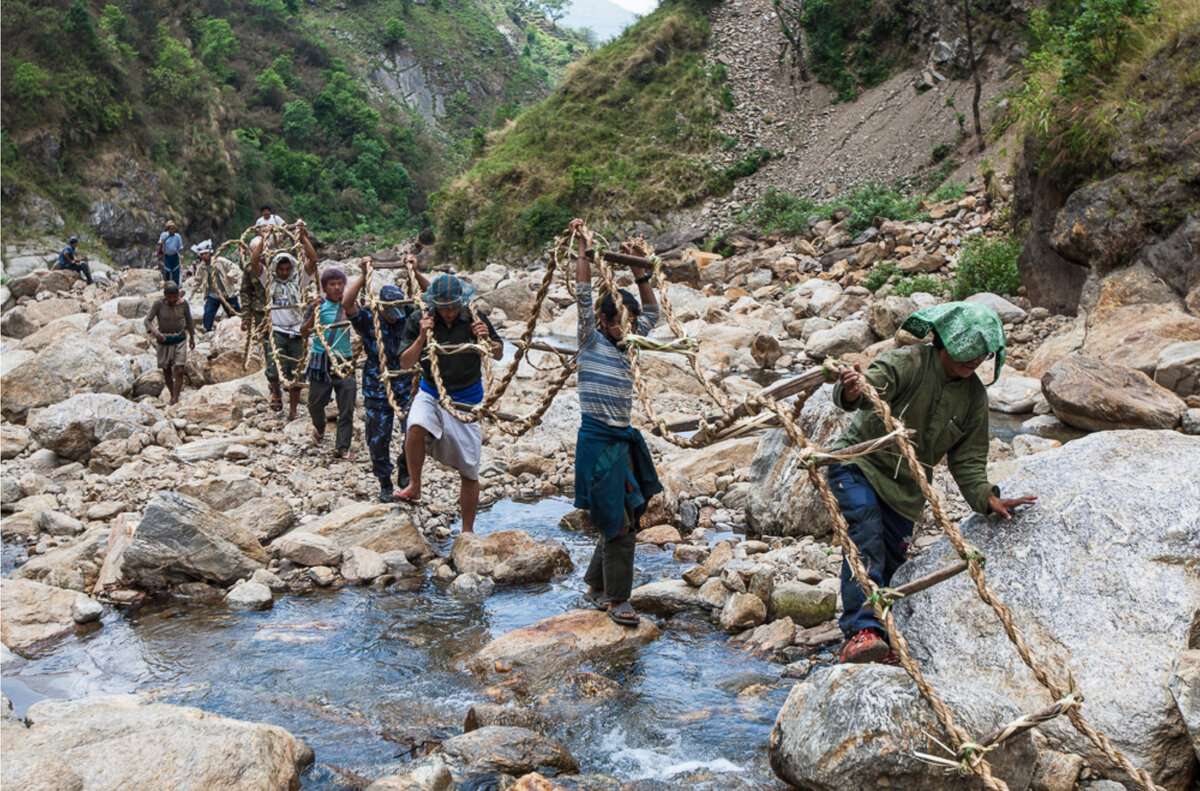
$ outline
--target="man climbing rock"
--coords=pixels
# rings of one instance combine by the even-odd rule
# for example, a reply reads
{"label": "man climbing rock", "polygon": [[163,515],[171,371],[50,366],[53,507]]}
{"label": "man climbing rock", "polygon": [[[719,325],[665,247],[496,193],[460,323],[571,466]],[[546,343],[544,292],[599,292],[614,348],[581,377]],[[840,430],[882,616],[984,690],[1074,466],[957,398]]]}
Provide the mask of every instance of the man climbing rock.
{"label": "man climbing rock", "polygon": [[[374,474],[380,484],[380,502],[391,502],[393,498],[392,472],[397,471],[396,487],[403,489],[409,482],[403,440],[405,425],[401,425],[401,446],[395,467],[391,462],[390,450],[395,418],[392,402],[402,409],[407,407],[411,392],[412,374],[400,375],[404,328],[410,315],[417,311],[412,304],[402,304],[405,294],[395,285],[384,285],[379,292],[380,308],[377,315],[368,307],[360,307],[355,303],[366,279],[366,269],[372,259],[363,260],[363,273],[346,289],[342,304],[345,315],[362,339],[364,352],[362,379],[365,432]],[[420,286],[426,290],[430,283],[417,269],[416,256],[406,256],[405,263],[413,271]],[[390,377],[385,380],[380,367],[380,347],[381,343],[387,372]],[[376,318],[380,324],[376,334]],[[388,389],[393,397],[389,402]]]}
{"label": "man climbing rock", "polygon": [[[144,321],[144,325],[157,344],[157,362],[170,393],[170,405],[177,404],[181,390],[187,357],[187,348],[195,348],[195,333],[189,303],[180,296],[179,286],[171,281],[164,285],[163,297],[155,301]],[[184,347],[185,340],[189,345]]]}
{"label": "man climbing rock", "polygon": [[[663,490],[643,436],[630,425],[633,382],[617,305],[612,294],[603,297],[598,318],[594,313],[590,265],[580,233],[576,272],[576,296],[578,304],[578,388],[582,420],[577,439],[575,465],[575,507],[585,509],[602,532],[584,577],[588,600],[620,625],[637,626],[640,619],[629,604],[634,572],[635,531],[651,497]],[[645,335],[659,322],[659,311],[649,275],[643,267],[632,266],[642,305],[624,289],[618,295],[635,324],[634,332]],[[576,218],[568,229],[581,232],[584,224]]]}
{"label": "man climbing rock", "polygon": [[157,254],[160,259],[160,268],[162,272],[164,281],[171,281],[178,285],[181,281],[181,273],[180,254],[184,245],[183,239],[177,231],[174,221],[167,221],[165,230],[158,239]]}
{"label": "man climbing rock", "polygon": [[271,338],[263,340],[263,352],[266,363],[266,375],[271,395],[270,408],[276,411],[282,410],[282,381],[289,382],[289,403],[288,420],[296,420],[301,388],[295,372],[304,355],[304,342],[301,332],[303,321],[304,294],[316,273],[317,254],[302,220],[297,225],[297,234],[303,248],[305,260],[302,270],[292,253],[281,251],[271,256],[269,268],[263,265],[264,241],[261,237],[251,240],[250,270],[243,276],[242,295],[247,307],[248,319],[243,320],[243,328],[248,332],[272,333]]}
{"label": "man climbing rock", "polygon": [[301,330],[304,336],[313,334],[306,376],[308,383],[308,411],[314,427],[313,442],[318,445],[323,442],[327,423],[326,408],[332,397],[336,399],[338,413],[334,456],[350,462],[356,459],[350,448],[353,437],[353,412],[357,395],[357,388],[353,373],[353,358],[350,331],[342,302],[347,281],[346,274],[335,266],[321,272],[320,282],[323,298],[309,305]]}
{"label": "man climbing rock", "polygon": [[[952,302],[917,310],[901,327],[919,338],[933,332],[932,344],[913,346],[885,353],[863,372],[859,366],[842,370],[832,400],[845,411],[857,411],[852,423],[835,444],[836,449],[884,436],[887,432],[861,391],[863,375],[907,428],[916,432],[912,442],[929,479],[943,456],[966,502],[977,512],[1011,518],[1009,509],[1035,502],[1037,497],[1001,498],[999,489],[988,481],[986,465],[989,445],[987,391],[975,371],[985,361],[995,359],[994,383],[1005,360],[1006,341],[1001,321],[992,309],[976,302]],[[872,580],[885,588],[905,558],[909,537],[926,501],[900,451],[893,446],[829,467],[828,480]],[[847,639],[840,661],[899,663],[888,645],[882,624],[872,609],[862,610],[866,598],[843,560],[841,589],[844,611],[839,623]]]}
{"label": "man climbing rock", "polygon": [[77,236],[71,236],[67,245],[60,251],[56,265],[56,269],[74,271],[80,273],[85,277],[85,283],[89,285],[93,283],[87,258],[76,256],[76,247],[79,241]]}
{"label": "man climbing rock", "polygon": [[[482,430],[479,422],[463,423],[438,402],[444,393],[454,403],[470,406],[480,403],[484,395],[481,351],[498,360],[502,355],[504,345],[487,317],[479,312],[474,320],[467,305],[475,289],[451,275],[440,275],[427,289],[423,297],[427,312],[415,312],[406,322],[403,339],[402,367],[410,368],[421,362],[422,380],[409,412],[405,451],[410,479],[409,485],[396,494],[396,499],[414,501],[420,499],[422,467],[427,453],[460,473],[460,503],[463,533],[472,532],[479,499],[479,467],[482,443]],[[482,349],[450,354],[436,350],[425,354],[430,343],[442,346],[479,343]],[[431,354],[437,354],[440,383],[433,375]]]}
{"label": "man climbing rock", "polygon": [[241,310],[238,297],[235,291],[236,276],[234,263],[222,256],[214,258],[212,241],[207,239],[191,248],[192,252],[198,256],[199,260],[194,281],[204,297],[203,328],[207,332],[212,330],[218,313],[223,307],[227,316],[233,317]]}

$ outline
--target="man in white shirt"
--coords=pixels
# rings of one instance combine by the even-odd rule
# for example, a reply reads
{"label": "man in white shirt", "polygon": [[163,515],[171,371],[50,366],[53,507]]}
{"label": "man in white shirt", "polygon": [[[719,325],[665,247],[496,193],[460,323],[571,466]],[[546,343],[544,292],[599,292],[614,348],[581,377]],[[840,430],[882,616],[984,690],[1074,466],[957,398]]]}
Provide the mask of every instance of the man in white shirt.
{"label": "man in white shirt", "polygon": [[255,223],[255,227],[260,229],[260,233],[264,230],[262,226],[284,226],[285,222],[279,216],[274,214],[270,205],[262,205],[260,211],[260,216]]}

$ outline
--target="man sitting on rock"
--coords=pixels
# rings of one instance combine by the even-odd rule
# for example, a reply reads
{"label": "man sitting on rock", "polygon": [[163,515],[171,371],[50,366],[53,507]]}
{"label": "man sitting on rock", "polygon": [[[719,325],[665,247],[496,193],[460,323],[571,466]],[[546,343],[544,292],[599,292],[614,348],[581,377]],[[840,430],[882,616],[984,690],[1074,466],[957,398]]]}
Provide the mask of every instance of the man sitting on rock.
{"label": "man sitting on rock", "polygon": [[67,246],[63,248],[58,257],[56,269],[74,271],[83,274],[86,284],[90,285],[93,283],[87,258],[76,256],[76,247],[79,241],[77,236],[71,236]]}
{"label": "man sitting on rock", "polygon": [[[636,529],[651,497],[663,490],[644,438],[631,424],[633,381],[617,304],[611,294],[603,297],[598,318],[593,309],[590,262],[580,235],[576,272],[576,296],[578,303],[578,389],[582,419],[577,439],[575,466],[575,507],[585,509],[602,533],[584,577],[589,601],[619,624],[636,627],[640,621],[628,601],[632,590]],[[644,310],[629,292],[621,290],[618,295],[635,324],[634,331],[645,336],[658,322],[659,312],[649,275],[643,267],[632,266],[632,270]],[[581,231],[583,222],[576,218],[568,228]]]}
{"label": "man sitting on rock", "polygon": [[[1002,324],[995,312],[980,303],[952,302],[917,310],[901,327],[919,338],[933,332],[933,343],[889,351],[868,366],[865,377],[906,427],[917,432],[911,440],[928,478],[943,456],[966,502],[979,514],[995,513],[1010,520],[1009,508],[1034,503],[1037,497],[1001,498],[999,488],[988,482],[988,396],[975,370],[987,360],[995,359],[995,380],[1005,360],[1006,342]],[[905,558],[909,537],[926,501],[899,449],[890,447],[829,467],[828,480],[866,567],[876,586],[886,587]],[[884,629],[873,609],[862,610],[866,598],[843,560],[841,589],[844,611],[839,623],[848,640],[841,653],[842,662],[899,664],[887,642]],[[846,411],[857,411],[851,425],[834,445],[835,449],[875,439],[888,433],[861,391],[862,368],[857,365],[842,371],[833,393],[833,402]]]}
{"label": "man sitting on rock", "polygon": [[241,310],[238,297],[234,292],[235,276],[233,263],[225,257],[213,258],[213,246],[211,240],[206,240],[190,248],[199,257],[195,280],[205,298],[202,325],[206,332],[212,331],[218,311],[223,308],[227,316],[232,317]]}
{"label": "man sitting on rock", "polygon": [[313,442],[319,445],[324,439],[327,422],[326,408],[330,400],[335,397],[338,410],[337,428],[335,442],[335,457],[352,462],[356,458],[350,449],[353,437],[353,412],[357,395],[357,388],[353,373],[353,358],[350,332],[342,302],[347,279],[343,270],[330,266],[320,275],[320,285],[325,298],[309,305],[301,331],[307,337],[321,323],[320,331],[313,335],[306,377],[308,381],[308,410],[314,427]]}
{"label": "man sitting on rock", "polygon": [[[362,375],[365,432],[372,463],[372,469],[381,486],[380,502],[391,502],[393,498],[392,471],[397,470],[397,487],[403,489],[409,482],[403,442],[405,426],[401,426],[402,443],[395,468],[391,462],[390,449],[395,417],[392,401],[402,409],[407,407],[411,391],[412,374],[400,375],[404,328],[410,315],[418,311],[410,304],[395,304],[404,301],[404,293],[395,285],[386,285],[381,288],[379,298],[382,304],[377,318],[369,308],[357,306],[356,300],[364,284],[366,267],[372,261],[368,258],[363,261],[364,273],[346,289],[342,304],[345,315],[362,339],[365,354]],[[375,323],[378,319],[387,373],[391,375],[386,384],[381,374],[379,355],[380,349]],[[421,287],[428,288],[429,282],[417,269],[417,258],[407,255],[404,262],[412,268]],[[390,387],[392,398],[390,402],[387,394]]]}
{"label": "man sitting on rock", "polygon": [[482,430],[479,422],[463,423],[438,402],[444,394],[454,403],[470,406],[481,403],[484,395],[481,355],[472,352],[449,354],[436,350],[442,392],[434,378],[430,354],[422,354],[431,340],[441,347],[478,342],[486,346],[494,359],[501,359],[503,343],[488,319],[481,313],[474,322],[467,307],[475,286],[467,286],[456,277],[446,274],[438,277],[427,289],[423,298],[428,310],[425,314],[414,312],[405,325],[401,363],[403,368],[413,368],[420,360],[422,379],[409,413],[405,451],[410,479],[409,485],[396,494],[396,499],[417,501],[421,493],[421,475],[426,453],[461,473],[460,501],[463,533],[472,533],[479,497],[479,468],[482,444]]}
{"label": "man sitting on rock", "polygon": [[182,386],[187,356],[187,351],[183,344],[186,339],[189,348],[195,348],[195,333],[189,303],[180,296],[179,285],[169,281],[164,287],[163,297],[155,301],[144,321],[145,328],[157,342],[157,360],[170,393],[170,405],[177,404]]}

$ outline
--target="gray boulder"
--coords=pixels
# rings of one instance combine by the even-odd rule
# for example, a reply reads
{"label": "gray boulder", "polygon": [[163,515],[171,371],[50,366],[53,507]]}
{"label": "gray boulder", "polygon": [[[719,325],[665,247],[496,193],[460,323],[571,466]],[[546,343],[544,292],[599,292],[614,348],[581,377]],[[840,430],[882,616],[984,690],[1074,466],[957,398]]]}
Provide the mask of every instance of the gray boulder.
{"label": "gray boulder", "polygon": [[1032,377],[1012,376],[1002,376],[999,380],[989,386],[987,390],[989,408],[996,411],[1013,414],[1023,414],[1032,412],[1035,405],[1042,397],[1040,380]]}
{"label": "gray boulder", "polygon": [[179,492],[195,497],[216,510],[221,511],[233,510],[262,495],[262,486],[255,478],[244,474],[227,474],[188,482],[178,488]]}
{"label": "gray boulder", "polygon": [[981,292],[967,297],[966,301],[980,303],[992,309],[1005,324],[1019,323],[1023,321],[1027,315],[1026,311],[998,295],[988,292]]}
{"label": "gray boulder", "polygon": [[[30,580],[0,579],[0,604],[4,616],[0,623],[0,639],[5,647],[23,656],[30,656],[49,641],[74,632],[76,626],[75,609],[80,599],[88,599],[84,594],[47,585]],[[5,738],[5,766],[11,761],[10,745]]]}
{"label": "gray boulder", "polygon": [[128,357],[113,349],[110,343],[93,337],[75,337],[65,339],[41,351],[32,359],[8,371],[0,384],[5,394],[0,410],[6,420],[23,422],[29,409],[59,403],[78,393],[110,393],[127,397],[132,391],[135,377]]}
{"label": "gray boulder", "polygon": [[196,499],[173,492],[159,492],[150,500],[129,544],[120,548],[119,566],[127,584],[141,588],[161,588],[173,584],[199,580],[227,587],[240,579],[250,577],[256,569],[264,568],[269,558],[260,544],[248,530]]}
{"label": "gray boulder", "polygon": [[1145,374],[1135,369],[1073,354],[1058,361],[1042,377],[1042,389],[1055,415],[1064,422],[1075,427],[1092,431],[1120,429],[1171,429],[1177,426],[1187,406],[1179,396],[1154,382]]}
{"label": "gray boulder", "polygon": [[688,610],[697,610],[702,608],[698,589],[681,580],[662,580],[637,587],[631,592],[630,603],[636,611],[658,616],[668,616]]}
{"label": "gray boulder", "polygon": [[1183,397],[1200,394],[1200,341],[1187,341],[1169,345],[1160,353],[1154,373],[1154,382]]}
{"label": "gray boulder", "polygon": [[[1039,495],[1039,503],[1000,526],[977,514],[962,524],[967,540],[987,556],[987,576],[1039,657],[1050,663],[1065,684],[1067,669],[1086,699],[1083,714],[1137,764],[1151,772],[1168,791],[1184,791],[1197,760],[1168,687],[1172,658],[1186,646],[1189,624],[1200,605],[1200,590],[1191,567],[1200,553],[1200,440],[1167,431],[1119,431],[1093,434],[1049,451],[1018,459],[1019,468],[1005,481],[1007,492]],[[965,574],[896,604],[895,613],[923,670],[937,687],[953,682],[977,690],[998,690],[1023,713],[1045,707],[1049,697],[1020,660],[991,610],[983,604]],[[1070,751],[1083,755],[1094,770],[1111,771],[1094,747],[1061,718],[1040,728]],[[943,539],[900,569],[892,583],[896,587],[940,567],[952,553]]]}
{"label": "gray boulder", "polygon": [[[806,791],[843,791],[868,788],[880,791],[974,791],[980,787],[976,779],[924,763],[914,755],[914,750],[949,758],[927,734],[945,739],[933,712],[902,668],[879,665],[835,665],[794,686],[778,715],[768,743],[771,767],[780,778]],[[981,736],[1016,718],[1022,712],[987,688],[958,688],[942,684],[935,687],[968,734]],[[1012,791],[1022,791],[1029,786],[1037,754],[1028,732],[987,753],[994,775],[1007,782]]]}
{"label": "gray boulder", "polygon": [[917,310],[916,304],[910,298],[893,295],[872,303],[868,306],[867,311],[868,322],[872,331],[881,338],[891,338],[910,315]]}
{"label": "gray boulder", "polygon": [[876,338],[867,322],[860,320],[849,320],[840,323],[829,329],[816,332],[809,338],[805,351],[811,357],[819,360],[827,357],[859,352],[876,342]]}
{"label": "gray boulder", "polygon": [[837,599],[836,594],[824,588],[802,582],[795,581],[774,584],[769,597],[769,620],[788,618],[803,628],[815,626],[830,620],[835,614]]}
{"label": "gray boulder", "polygon": [[565,773],[578,772],[579,766],[568,750],[559,743],[524,728],[500,726],[487,726],[448,739],[442,746],[443,757],[456,780],[475,774],[503,773],[520,776],[546,766]]}
{"label": "gray boulder", "polygon": [[449,587],[450,592],[457,598],[464,601],[475,602],[483,601],[493,592],[495,585],[491,578],[472,572],[457,575]]}
{"label": "gray boulder", "polygon": [[240,582],[230,589],[225,598],[226,605],[233,609],[254,610],[260,610],[269,609],[273,603],[273,595],[271,590],[265,583],[253,581]]}
{"label": "gray boulder", "polygon": [[59,456],[74,460],[83,460],[97,444],[106,440],[128,438],[138,431],[153,425],[158,419],[158,413],[150,407],[132,402],[119,395],[104,393],[81,393],[40,411],[29,426],[30,432],[42,447],[55,451]]}
{"label": "gray boulder", "polygon": [[266,543],[287,531],[295,524],[296,516],[294,509],[286,500],[280,497],[269,496],[253,499],[226,513],[234,521],[250,530],[261,543]]}
{"label": "gray boulder", "polygon": [[491,577],[498,584],[519,584],[531,582],[549,582],[557,573],[569,571],[574,567],[562,543],[552,540],[536,541],[522,530],[506,530],[486,535],[463,533],[454,541],[450,557],[459,574],[475,573]]}

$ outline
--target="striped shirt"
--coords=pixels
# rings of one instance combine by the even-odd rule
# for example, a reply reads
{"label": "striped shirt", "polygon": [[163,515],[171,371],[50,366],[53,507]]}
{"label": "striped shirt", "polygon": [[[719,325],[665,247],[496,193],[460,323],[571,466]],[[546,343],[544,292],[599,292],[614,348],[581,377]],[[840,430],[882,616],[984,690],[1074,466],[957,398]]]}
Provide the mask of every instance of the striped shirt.
{"label": "striped shirt", "polygon": [[[622,428],[630,425],[633,383],[628,356],[597,329],[590,283],[576,283],[576,290],[579,312],[578,337],[579,343],[578,372],[578,392],[582,412],[611,426]],[[636,334],[645,335],[660,321],[658,305],[647,305],[636,321]]]}

